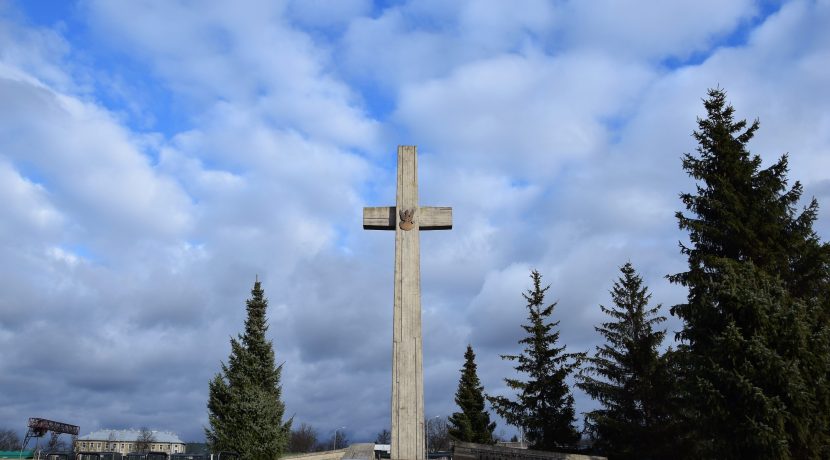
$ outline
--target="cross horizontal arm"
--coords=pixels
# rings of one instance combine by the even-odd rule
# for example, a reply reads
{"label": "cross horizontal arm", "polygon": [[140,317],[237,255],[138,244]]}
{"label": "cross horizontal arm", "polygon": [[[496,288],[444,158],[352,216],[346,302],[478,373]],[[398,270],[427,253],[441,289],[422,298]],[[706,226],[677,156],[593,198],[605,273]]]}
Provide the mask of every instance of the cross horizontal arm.
{"label": "cross horizontal arm", "polygon": [[447,230],[452,229],[452,207],[419,207],[420,216],[416,216],[416,217],[420,230]]}
{"label": "cross horizontal arm", "polygon": [[[415,216],[414,220],[420,230],[444,230],[452,228],[452,207],[419,207],[418,211]],[[364,207],[363,212],[363,228],[367,230],[395,230],[395,226],[397,221],[396,214],[396,207]]]}
{"label": "cross horizontal arm", "polygon": [[396,221],[395,214],[395,206],[391,207],[363,207],[363,228],[367,230],[394,230]]}

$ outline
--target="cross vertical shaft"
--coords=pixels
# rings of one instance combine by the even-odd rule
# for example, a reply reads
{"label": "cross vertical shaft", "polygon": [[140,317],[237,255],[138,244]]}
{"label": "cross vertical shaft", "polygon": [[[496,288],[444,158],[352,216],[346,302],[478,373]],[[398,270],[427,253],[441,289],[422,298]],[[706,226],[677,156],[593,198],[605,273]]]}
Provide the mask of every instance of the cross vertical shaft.
{"label": "cross vertical shaft", "polygon": [[451,207],[418,207],[417,152],[415,146],[398,146],[398,153],[396,206],[364,208],[364,229],[395,230],[395,261],[393,331],[392,404],[391,458],[397,460],[418,460],[425,459],[424,403],[420,290],[420,261],[419,238],[420,230],[450,229],[452,225]]}
{"label": "cross vertical shaft", "polygon": [[424,459],[424,436],[422,338],[420,294],[420,266],[419,229],[415,226],[407,232],[401,228],[402,212],[418,209],[417,160],[415,147],[398,147],[398,162],[396,212],[395,247],[394,311],[393,318],[393,374],[392,397],[392,447],[391,457],[397,459]]}

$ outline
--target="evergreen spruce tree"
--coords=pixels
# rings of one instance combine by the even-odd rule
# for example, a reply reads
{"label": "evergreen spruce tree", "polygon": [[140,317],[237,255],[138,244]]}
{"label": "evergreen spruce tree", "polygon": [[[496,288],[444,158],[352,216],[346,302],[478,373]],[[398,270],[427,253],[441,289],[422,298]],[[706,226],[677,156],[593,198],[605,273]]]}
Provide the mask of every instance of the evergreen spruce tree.
{"label": "evergreen spruce tree", "polygon": [[282,365],[276,366],[272,342],[266,339],[267,324],[266,317],[267,301],[258,279],[251,292],[252,296],[247,302],[247,316],[244,333],[231,340],[231,353],[227,364],[222,363],[222,372],[216,375],[209,384],[209,395],[208,406],[210,427],[205,429],[207,442],[212,451],[237,451],[244,460],[276,459],[281,455],[289,442],[291,431],[291,420],[283,422],[284,405],[281,399],[280,377]]}
{"label": "evergreen spruce tree", "polygon": [[630,262],[621,267],[622,275],[614,284],[611,294],[614,305],[611,309],[600,305],[601,310],[612,319],[595,328],[606,340],[605,344],[597,347],[595,355],[586,359],[589,364],[580,371],[577,386],[603,406],[585,414],[586,430],[593,440],[596,449],[614,459],[652,459],[668,457],[673,439],[668,439],[668,430],[670,426],[669,405],[671,386],[667,363],[658,350],[666,331],[658,331],[653,328],[666,319],[658,314],[660,306],[649,307],[650,293]]}
{"label": "evergreen spruce tree", "polygon": [[449,433],[452,438],[460,441],[487,444],[494,444],[493,432],[497,423],[491,422],[489,414],[485,409],[485,399],[483,388],[477,375],[477,367],[475,361],[475,356],[472,347],[468,344],[465,354],[465,362],[462,369],[457,391],[455,395],[455,402],[462,411],[453,413],[449,418]]}
{"label": "evergreen spruce tree", "polygon": [[814,198],[801,213],[796,213],[796,206],[802,195],[802,186],[798,181],[787,191],[788,156],[784,155],[776,163],[765,169],[760,169],[762,159],[757,155],[750,155],[747,145],[759,127],[757,119],[748,128],[745,120],[733,121],[734,108],[726,103],[726,94],[722,89],[709,90],[709,98],[703,102],[708,114],[707,119],[698,119],[699,130],[694,132],[699,156],[684,154],[683,169],[698,182],[696,194],[681,193],[681,199],[692,216],[677,212],[680,229],[688,230],[692,246],[681,246],[681,250],[689,259],[690,270],[673,276],[672,280],[692,286],[700,279],[709,261],[716,257],[742,262],[751,262],[761,270],[780,277],[788,291],[798,298],[818,298],[826,292],[829,252],[827,245],[821,243],[812,228],[818,212],[818,203]]}
{"label": "evergreen spruce tree", "polygon": [[572,448],[581,437],[575,427],[574,399],[565,380],[579,365],[583,354],[565,353],[566,346],[557,346],[559,331],[555,329],[560,321],[548,322],[556,303],[544,307],[544,297],[549,286],[541,288],[541,275],[534,269],[530,275],[534,286],[522,295],[527,302],[529,324],[521,326],[528,335],[518,342],[525,345],[520,355],[502,355],[502,359],[517,361],[516,370],[527,375],[527,381],[505,378],[506,385],[518,392],[516,401],[502,396],[487,397],[495,411],[509,423],[522,429],[532,449],[543,450],[559,450]]}
{"label": "evergreen spruce tree", "polygon": [[724,91],[715,88],[704,102],[708,117],[699,120],[694,136],[699,143],[698,156],[685,154],[682,167],[698,182],[696,194],[685,193],[680,196],[690,214],[677,213],[680,228],[689,231],[691,246],[681,245],[681,251],[688,256],[689,270],[668,278],[689,288],[688,302],[673,307],[671,311],[685,322],[679,335],[683,388],[687,395],[682,413],[687,416],[689,429],[696,431],[700,456],[727,458],[827,458],[830,441],[830,399],[828,395],[828,366],[830,359],[827,324],[827,287],[830,249],[819,241],[812,227],[819,207],[814,199],[800,213],[795,210],[803,192],[799,182],[787,189],[787,155],[766,169],[761,169],[761,157],[750,155],[747,145],[760,125],[757,120],[747,127],[746,120],[735,121]]}

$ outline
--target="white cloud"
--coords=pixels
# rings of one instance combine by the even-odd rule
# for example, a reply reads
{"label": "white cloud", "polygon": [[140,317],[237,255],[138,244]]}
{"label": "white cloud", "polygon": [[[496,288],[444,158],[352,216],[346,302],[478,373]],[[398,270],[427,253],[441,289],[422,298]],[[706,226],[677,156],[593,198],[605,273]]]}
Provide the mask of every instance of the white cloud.
{"label": "white cloud", "polygon": [[551,3],[541,0],[529,0],[523,1],[519,4],[513,4],[496,0],[487,1],[470,1],[464,2],[458,13],[458,30],[460,38],[466,46],[481,49],[489,54],[499,54],[512,47],[521,46],[527,42],[539,36],[544,36],[557,28],[557,13]]}
{"label": "white cloud", "polygon": [[549,3],[538,1],[525,1],[520,7],[496,1],[442,2],[432,1],[416,1],[385,9],[379,17],[363,17],[353,20],[345,33],[340,48],[344,70],[359,80],[370,82],[394,93],[403,86],[442,77],[464,63],[520,49],[539,36],[550,34],[554,21],[554,14]]}
{"label": "white cloud", "polygon": [[296,0],[289,3],[288,10],[291,18],[295,20],[300,24],[310,27],[331,27],[344,26],[356,17],[362,16],[370,13],[372,6],[370,0],[343,0],[335,2],[331,2],[324,0]]}
{"label": "white cloud", "polygon": [[442,39],[440,35],[432,34],[427,31],[408,30],[402,12],[393,8],[378,18],[359,18],[351,23],[342,43],[343,64],[348,73],[394,91],[402,82],[420,81],[451,68],[453,62],[457,57],[457,50]]}
{"label": "white cloud", "polygon": [[35,79],[45,82],[49,85],[64,91],[79,91],[84,87],[77,84],[69,73],[73,70],[70,61],[66,59],[69,49],[69,45],[58,32],[49,29],[24,27],[20,25],[18,21],[22,21],[22,16],[10,2],[4,2],[0,7],[0,56],[0,67],[6,72],[11,71],[16,72],[18,76],[33,75]]}
{"label": "white cloud", "polygon": [[[135,51],[161,78],[172,91],[188,95],[197,105],[197,110],[209,117],[225,110],[225,102],[244,105],[245,110],[278,127],[289,127],[321,141],[368,149],[376,145],[377,123],[365,116],[355,93],[327,73],[330,63],[327,53],[317,47],[308,36],[284,22],[284,5],[273,2],[251,1],[245,4],[216,2],[203,3],[199,15],[192,14],[185,2],[160,1],[119,5],[108,2],[90,1],[85,4],[98,34]],[[321,116],[325,117],[326,123],[320,123]]]}
{"label": "white cloud", "polygon": [[172,235],[185,231],[188,225],[188,199],[171,179],[157,174],[126,131],[105,112],[94,106],[42,86],[0,75],[0,98],[7,109],[0,116],[0,141],[4,146],[3,154],[16,163],[28,165],[42,176],[43,186],[50,191],[60,209],[80,232],[106,239],[115,234],[132,233],[132,237]]}
{"label": "white cloud", "polygon": [[53,234],[62,224],[63,216],[52,204],[47,191],[41,186],[23,177],[7,162],[0,162],[0,201],[5,202],[0,220],[0,234],[4,235],[3,239],[7,241],[19,235],[40,238]]}
{"label": "white cloud", "polygon": [[555,174],[564,163],[598,154],[608,141],[606,120],[626,114],[631,97],[650,80],[651,74],[646,68],[617,61],[603,56],[571,55],[551,58],[534,52],[527,56],[503,55],[461,66],[446,79],[437,79],[403,89],[396,118],[412,132],[412,136],[442,154],[442,161],[452,164],[460,163],[491,171],[497,171],[518,179],[549,177]]}
{"label": "white cloud", "polygon": [[559,12],[569,20],[561,21],[564,45],[577,50],[588,49],[598,49],[617,56],[627,56],[631,58],[664,59],[669,57],[688,58],[692,53],[704,51],[715,44],[716,40],[730,34],[737,27],[759,13],[756,2],[749,0],[722,2],[718,0],[666,2],[655,0],[640,1],[635,4],[606,0],[595,2],[572,1],[564,3]]}

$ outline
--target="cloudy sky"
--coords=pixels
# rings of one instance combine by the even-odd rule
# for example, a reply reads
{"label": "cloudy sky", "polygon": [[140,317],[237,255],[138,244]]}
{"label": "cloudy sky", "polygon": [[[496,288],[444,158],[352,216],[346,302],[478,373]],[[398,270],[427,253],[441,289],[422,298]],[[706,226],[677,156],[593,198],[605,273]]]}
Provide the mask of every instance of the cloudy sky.
{"label": "cloudy sky", "polygon": [[[830,1],[520,1],[171,1],[0,1],[0,425],[24,432],[27,417],[43,417],[81,425],[82,434],[100,428],[148,427],[175,431],[186,441],[202,440],[208,382],[229,354],[229,337],[243,329],[245,299],[258,275],[269,299],[270,333],[282,370],[287,414],[316,427],[324,438],[343,425],[352,440],[367,439],[389,424],[394,234],[361,230],[362,207],[394,204],[395,146],[418,144],[421,204],[454,207],[454,229],[421,235],[426,416],[449,415],[466,344],[472,343],[486,391],[504,393],[502,379],[514,373],[497,355],[517,352],[531,267],[543,273],[567,349],[586,352],[600,342],[593,327],[604,319],[599,309],[625,261],[634,263],[666,311],[686,293],[663,278],[684,268],[674,212],[682,208],[677,195],[694,187],[679,165],[681,155],[696,148],[692,136],[707,88],[724,87],[740,118],[760,118],[761,128],[749,147],[768,164],[789,151],[792,177],[823,204],[816,229],[824,240],[830,231]],[[575,390],[578,413],[594,407],[584,394]],[[515,430],[501,423],[496,431],[511,435]],[[670,317],[669,334],[680,326]]]}

